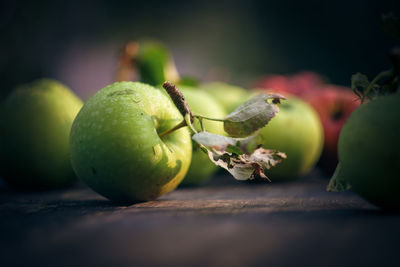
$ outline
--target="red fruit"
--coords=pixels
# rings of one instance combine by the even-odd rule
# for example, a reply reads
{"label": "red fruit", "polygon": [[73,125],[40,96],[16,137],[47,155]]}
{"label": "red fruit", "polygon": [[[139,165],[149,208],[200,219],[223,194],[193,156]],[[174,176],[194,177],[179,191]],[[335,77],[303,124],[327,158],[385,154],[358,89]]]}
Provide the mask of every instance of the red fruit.
{"label": "red fruit", "polygon": [[337,147],[339,134],[345,122],[352,112],[361,104],[357,97],[349,88],[331,85],[327,85],[319,90],[315,90],[302,96],[306,101],[312,105],[319,115],[324,129],[325,141],[323,153],[320,162],[323,167],[330,171],[336,167],[338,161],[337,154]]}
{"label": "red fruit", "polygon": [[310,92],[311,91],[318,90],[323,86],[324,82],[321,76],[313,72],[312,72],[306,71],[308,72],[301,72],[293,76],[289,79],[289,90],[292,94],[296,95],[301,96]]}
{"label": "red fruit", "polygon": [[298,96],[302,96],[310,91],[318,90],[319,88],[323,86],[323,79],[316,73],[306,71],[308,72],[301,72],[297,74],[292,76],[276,75],[270,75],[263,78],[256,82],[253,86],[257,88],[267,89],[269,91],[279,92],[284,94],[287,93]]}
{"label": "red fruit", "polygon": [[289,88],[289,77],[282,75],[269,75],[267,76],[262,78],[255,82],[253,85],[254,88],[265,89],[271,90],[277,92],[288,92]]}

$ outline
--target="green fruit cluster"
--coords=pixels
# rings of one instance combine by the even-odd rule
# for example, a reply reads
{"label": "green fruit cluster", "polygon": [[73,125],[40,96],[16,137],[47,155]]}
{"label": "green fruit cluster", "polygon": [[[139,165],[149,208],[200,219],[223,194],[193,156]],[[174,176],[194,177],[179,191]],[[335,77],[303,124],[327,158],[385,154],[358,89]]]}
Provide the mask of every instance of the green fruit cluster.
{"label": "green fruit cluster", "polygon": [[[191,138],[188,126],[163,134],[183,121],[183,117],[165,91],[140,82],[118,82],[101,89],[82,106],[82,102],[66,87],[53,80],[42,80],[16,90],[6,101],[2,107],[1,157],[2,161],[2,174],[9,183],[16,186],[35,187],[61,187],[75,180],[74,173],[96,192],[116,202],[131,202],[152,200],[176,188],[179,183],[186,185],[197,185],[209,180],[218,168]],[[292,179],[308,172],[313,166],[320,154],[322,146],[322,128],[314,111],[301,100],[291,98],[281,105],[281,112],[264,128],[258,133],[258,139],[265,148],[280,150],[287,153],[288,158],[282,165],[272,169],[268,175],[275,180]],[[222,83],[214,83],[204,84],[197,88],[182,85],[179,87],[193,112],[199,116],[221,119],[245,102],[259,93]],[[134,61],[141,80],[154,86],[159,86],[165,79],[180,80],[168,49],[156,42],[140,42]],[[222,121],[202,120],[207,131],[219,135],[225,135]],[[193,126],[198,131],[202,130],[197,119]]]}

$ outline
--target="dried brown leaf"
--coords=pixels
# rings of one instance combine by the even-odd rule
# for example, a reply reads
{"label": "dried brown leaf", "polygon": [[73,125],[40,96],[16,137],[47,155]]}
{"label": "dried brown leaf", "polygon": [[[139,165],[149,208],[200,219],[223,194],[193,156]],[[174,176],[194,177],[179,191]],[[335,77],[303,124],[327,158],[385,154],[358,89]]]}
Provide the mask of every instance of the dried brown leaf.
{"label": "dried brown leaf", "polygon": [[258,148],[251,154],[244,154],[238,155],[224,151],[210,150],[208,152],[209,157],[216,165],[221,167],[227,170],[235,179],[240,180],[251,180],[257,177],[269,180],[265,172],[267,170],[281,162],[286,156],[285,154],[278,151],[273,150],[269,150],[262,148]]}

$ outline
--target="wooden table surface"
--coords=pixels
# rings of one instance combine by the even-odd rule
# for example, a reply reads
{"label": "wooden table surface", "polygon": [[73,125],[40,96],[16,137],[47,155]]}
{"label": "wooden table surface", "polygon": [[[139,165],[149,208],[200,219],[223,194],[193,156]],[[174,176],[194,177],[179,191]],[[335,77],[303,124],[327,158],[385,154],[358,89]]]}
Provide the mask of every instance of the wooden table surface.
{"label": "wooden table surface", "polygon": [[400,265],[400,214],[382,212],[353,193],[329,193],[324,190],[328,180],[317,170],[308,176],[292,183],[264,183],[260,184],[237,182],[227,175],[221,175],[202,187],[190,188],[180,188],[154,201],[135,204],[130,206],[116,206],[81,184],[67,190],[35,193],[13,193],[4,186],[0,186],[0,266],[24,265],[29,266],[92,266],[96,264],[115,266],[265,266],[286,265],[307,266],[311,264],[327,266],[382,265],[395,264]]}

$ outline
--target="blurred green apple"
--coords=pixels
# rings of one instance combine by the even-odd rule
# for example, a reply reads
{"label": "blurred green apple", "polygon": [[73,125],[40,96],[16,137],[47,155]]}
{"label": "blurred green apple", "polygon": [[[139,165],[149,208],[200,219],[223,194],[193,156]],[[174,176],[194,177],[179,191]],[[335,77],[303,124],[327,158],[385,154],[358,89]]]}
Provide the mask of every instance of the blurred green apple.
{"label": "blurred green apple", "polygon": [[44,188],[55,188],[62,187],[73,182],[76,178],[71,167],[69,156],[69,134],[73,120],[82,106],[82,101],[65,86],[55,80],[47,79],[42,79],[18,88],[7,97],[3,104],[1,114],[1,134],[0,138],[1,156],[1,173],[5,180],[12,186],[25,189]]}
{"label": "blurred green apple", "polygon": [[172,128],[183,120],[182,116],[169,97],[160,90],[148,85],[137,82],[118,82],[103,88],[87,101],[75,119],[72,127],[70,139],[71,157],[72,165],[76,173],[87,185],[100,194],[116,202],[128,202],[152,200],[172,190],[182,181],[189,167],[192,153],[192,143],[188,127],[181,128],[160,138],[159,134]]}
{"label": "blurred green apple", "polygon": [[324,136],[322,126],[318,115],[312,107],[304,101],[293,96],[290,96],[278,106],[280,110],[276,116],[269,122],[267,126],[261,129],[257,138],[257,142],[265,148],[278,150],[287,154],[287,158],[280,164],[268,171],[268,176],[273,181],[278,181],[293,180],[300,176],[307,174],[314,166],[318,160],[322,152]]}
{"label": "blurred green apple", "polygon": [[[222,106],[212,97],[208,93],[193,87],[179,86],[179,88],[184,95],[186,100],[195,114],[197,114],[208,117],[217,118],[222,118],[226,116],[226,114]],[[218,169],[218,166],[211,162],[207,154],[202,151],[197,143],[193,141],[193,152],[191,164],[189,170],[182,183],[182,185],[197,185],[208,181]],[[204,126],[207,131],[213,133],[223,135],[224,133],[223,123],[215,121],[204,120]],[[199,131],[202,129],[196,119],[195,125],[195,129]]]}
{"label": "blurred green apple", "polygon": [[220,82],[213,82],[209,83],[201,84],[200,88],[208,93],[216,99],[225,109],[226,113],[230,113],[239,106],[244,103],[258,93],[249,93],[249,91],[240,87],[235,86]]}
{"label": "blurred green apple", "polygon": [[342,129],[339,138],[338,148],[340,164],[335,173],[335,176],[350,184],[353,190],[372,203],[387,209],[400,209],[400,198],[398,192],[400,184],[400,143],[399,139],[400,133],[400,94],[389,94],[391,95],[381,96],[362,105],[352,113]]}

